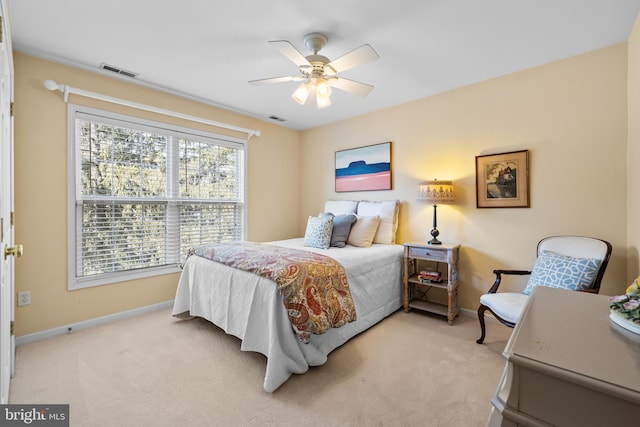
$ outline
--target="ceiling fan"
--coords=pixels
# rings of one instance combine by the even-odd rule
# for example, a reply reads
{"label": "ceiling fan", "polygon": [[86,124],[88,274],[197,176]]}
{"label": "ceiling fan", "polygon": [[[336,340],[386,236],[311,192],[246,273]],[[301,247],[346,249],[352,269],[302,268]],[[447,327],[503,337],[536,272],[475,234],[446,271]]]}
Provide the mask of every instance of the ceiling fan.
{"label": "ceiling fan", "polygon": [[366,96],[373,90],[374,86],[337,76],[337,74],[380,57],[370,45],[365,44],[350,52],[332,61],[328,58],[317,53],[327,44],[328,38],[322,33],[315,32],[305,35],[304,40],[305,44],[313,53],[306,57],[288,41],[284,40],[270,41],[272,45],[286,57],[298,66],[301,75],[279,77],[248,81],[252,85],[260,85],[294,81],[300,81],[304,82],[293,92],[292,98],[297,102],[302,105],[315,97],[318,108],[323,108],[330,105],[331,87],[362,96]]}

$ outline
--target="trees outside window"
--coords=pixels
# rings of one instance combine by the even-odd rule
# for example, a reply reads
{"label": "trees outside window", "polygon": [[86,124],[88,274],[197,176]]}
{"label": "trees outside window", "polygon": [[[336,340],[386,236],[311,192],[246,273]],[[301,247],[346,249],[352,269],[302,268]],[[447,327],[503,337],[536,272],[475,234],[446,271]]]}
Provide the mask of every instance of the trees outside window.
{"label": "trees outside window", "polygon": [[70,145],[75,162],[73,181],[75,196],[71,210],[74,234],[70,242],[70,259],[74,261],[74,277],[70,279],[70,289],[131,279],[133,275],[162,274],[177,267],[191,246],[244,239],[245,198],[244,189],[245,142],[238,140],[94,110],[72,105],[74,134]]}

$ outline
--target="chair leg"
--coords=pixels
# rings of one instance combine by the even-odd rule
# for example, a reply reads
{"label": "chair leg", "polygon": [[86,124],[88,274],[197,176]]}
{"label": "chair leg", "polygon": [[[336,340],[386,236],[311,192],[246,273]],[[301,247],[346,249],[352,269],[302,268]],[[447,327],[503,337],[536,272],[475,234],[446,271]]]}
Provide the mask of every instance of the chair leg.
{"label": "chair leg", "polygon": [[480,338],[476,341],[478,344],[482,344],[485,338],[486,329],[484,315],[486,308],[485,306],[481,304],[478,309],[478,316],[480,324],[481,330],[481,334]]}

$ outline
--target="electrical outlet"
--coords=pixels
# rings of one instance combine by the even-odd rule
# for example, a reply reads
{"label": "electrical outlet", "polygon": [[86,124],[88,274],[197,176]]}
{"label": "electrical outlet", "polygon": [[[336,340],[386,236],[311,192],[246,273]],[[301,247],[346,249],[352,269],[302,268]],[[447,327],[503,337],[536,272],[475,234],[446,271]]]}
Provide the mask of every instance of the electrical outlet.
{"label": "electrical outlet", "polygon": [[31,292],[29,291],[20,291],[22,292],[18,292],[18,298],[17,305],[20,306],[30,305],[31,303]]}

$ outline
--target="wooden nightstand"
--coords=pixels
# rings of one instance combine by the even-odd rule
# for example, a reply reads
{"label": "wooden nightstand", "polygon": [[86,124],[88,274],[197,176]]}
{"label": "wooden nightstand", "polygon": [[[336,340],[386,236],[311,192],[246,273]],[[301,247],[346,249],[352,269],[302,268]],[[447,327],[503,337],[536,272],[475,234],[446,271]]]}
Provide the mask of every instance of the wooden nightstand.
{"label": "wooden nightstand", "polygon": [[[431,245],[424,243],[404,243],[404,267],[403,282],[404,286],[403,299],[405,312],[412,308],[446,316],[450,325],[459,312],[458,297],[458,262],[460,245],[443,244],[439,245]],[[434,263],[434,267],[427,268],[433,271],[438,271],[442,273],[442,282],[438,283],[430,282],[425,282],[419,278],[418,260]],[[427,293],[434,288],[446,289],[447,295],[447,304],[427,300]],[[446,271],[442,270],[446,264]]]}

